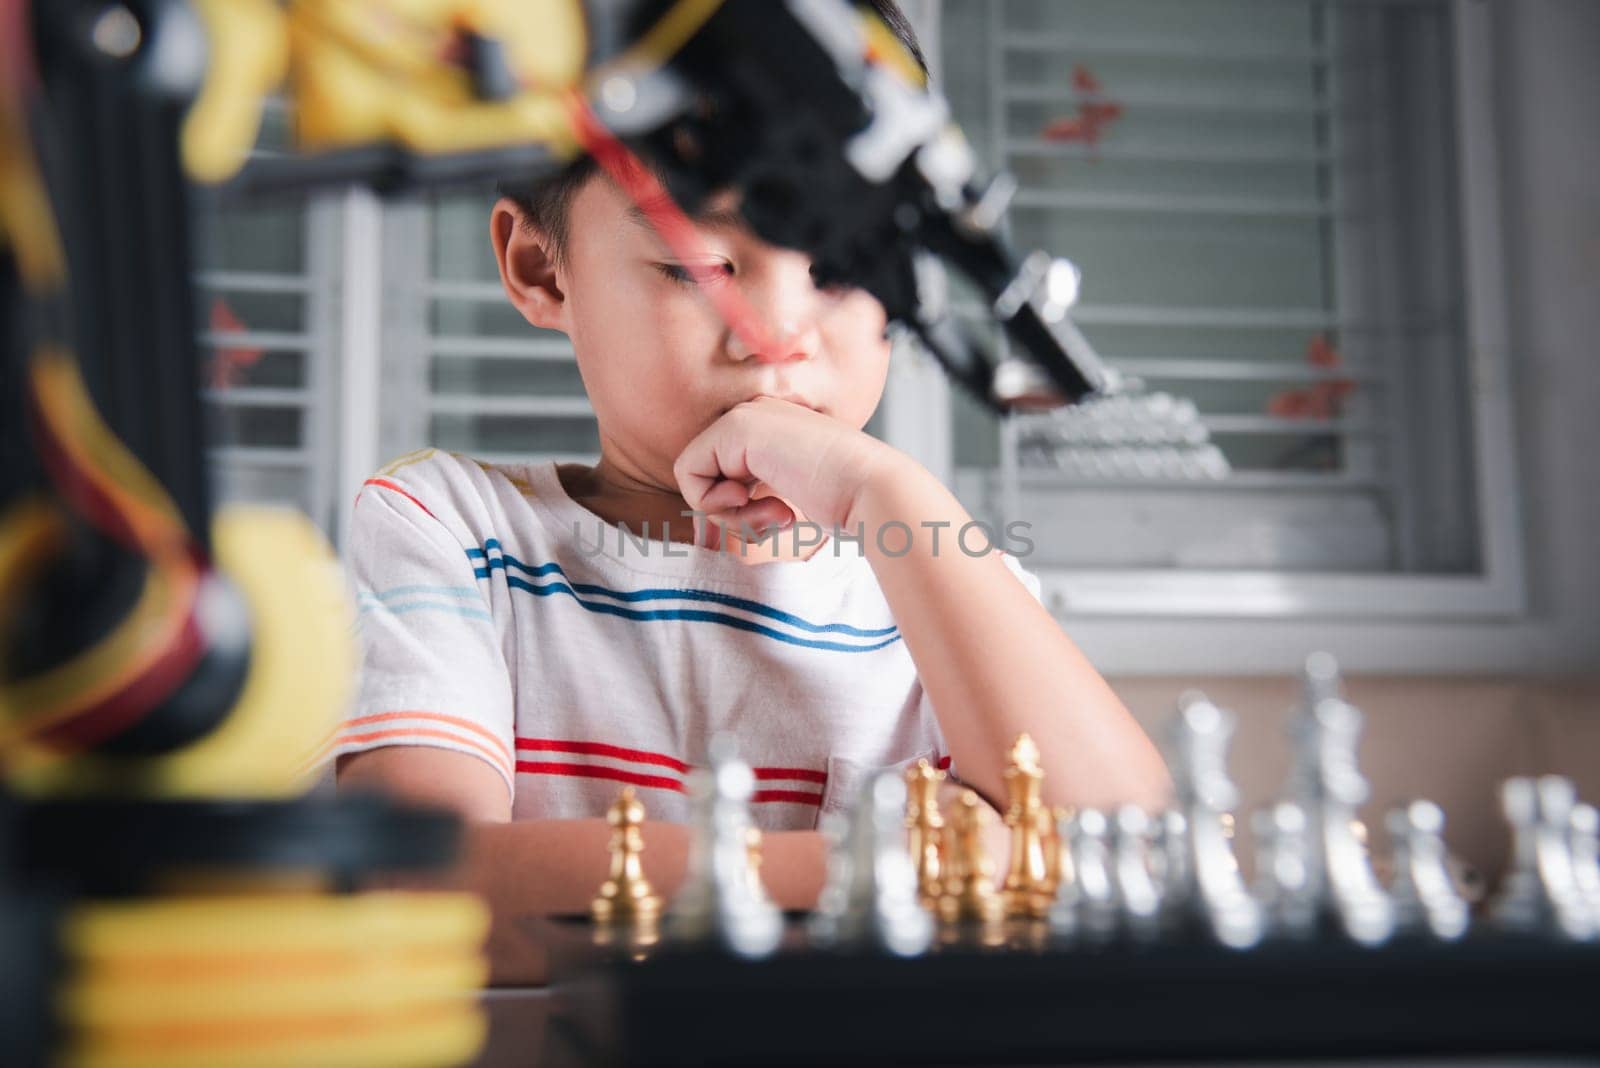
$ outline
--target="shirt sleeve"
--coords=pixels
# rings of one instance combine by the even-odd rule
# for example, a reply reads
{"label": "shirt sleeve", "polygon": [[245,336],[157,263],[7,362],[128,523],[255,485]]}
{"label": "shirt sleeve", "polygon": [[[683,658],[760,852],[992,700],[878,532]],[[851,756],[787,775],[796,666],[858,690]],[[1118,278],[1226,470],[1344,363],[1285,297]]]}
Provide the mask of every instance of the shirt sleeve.
{"label": "shirt sleeve", "polygon": [[370,480],[356,500],[347,558],[357,603],[362,658],[356,700],[326,755],[326,759],[386,746],[409,745],[449,749],[482,759],[498,772],[514,796],[514,708],[510,677],[480,571],[484,570],[412,487],[391,478]]}
{"label": "shirt sleeve", "polygon": [[1002,558],[1007,567],[1025,586],[1036,601],[1042,602],[1042,586],[1038,577],[1023,567],[1017,557],[1012,554],[1001,551]]}

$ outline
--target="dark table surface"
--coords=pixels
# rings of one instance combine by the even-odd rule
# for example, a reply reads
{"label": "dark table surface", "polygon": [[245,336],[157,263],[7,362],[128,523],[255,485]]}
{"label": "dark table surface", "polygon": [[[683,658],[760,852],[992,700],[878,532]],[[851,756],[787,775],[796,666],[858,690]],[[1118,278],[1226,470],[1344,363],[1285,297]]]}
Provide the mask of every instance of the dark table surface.
{"label": "dark table surface", "polygon": [[1241,953],[1197,942],[1065,947],[1025,934],[997,947],[956,940],[917,960],[810,948],[796,930],[775,956],[760,962],[659,944],[631,955],[595,947],[588,924],[556,922],[538,932],[550,951],[551,986],[485,992],[491,1038],[477,1065],[795,1064],[1281,1064],[1334,1061],[1399,1063],[1492,1058],[1495,1065],[1575,1061],[1600,1067],[1600,947],[1478,936],[1454,945],[1404,942],[1369,950],[1346,943],[1274,944]]}

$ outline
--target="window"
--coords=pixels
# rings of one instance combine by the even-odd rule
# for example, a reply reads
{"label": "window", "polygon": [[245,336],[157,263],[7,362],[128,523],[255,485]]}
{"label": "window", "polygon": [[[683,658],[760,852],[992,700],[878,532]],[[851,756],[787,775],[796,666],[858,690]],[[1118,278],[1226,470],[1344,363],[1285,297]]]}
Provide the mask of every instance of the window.
{"label": "window", "polygon": [[[1075,617],[1480,618],[1515,615],[1522,597],[1507,389],[1494,142],[1488,120],[1487,11],[1472,0],[905,0],[958,119],[980,153],[1021,180],[1011,217],[1013,243],[1070,256],[1086,274],[1077,321],[1110,364],[1195,407],[1227,465],[1227,477],[1110,477],[1060,462],[1054,421],[994,420],[913,352],[898,352],[885,405],[869,427],[946,478],[977,517],[1032,523],[1034,569],[1056,608]],[[487,241],[487,191],[383,202],[357,191],[307,205],[274,201],[206,213],[200,276],[223,496],[297,502],[337,534],[355,486],[385,459],[427,443],[496,460],[596,459],[598,434],[565,337],[532,329],[505,303]],[[261,151],[281,145],[286,115],[274,110]]]}
{"label": "window", "polygon": [[1077,322],[1107,362],[1155,390],[1194,404],[1227,473],[1077,463],[1063,442],[1076,415],[996,420],[959,394],[952,397],[950,427],[957,491],[975,513],[1031,523],[1036,549],[1029,563],[1078,614],[1508,614],[1521,597],[1506,476],[1505,395],[1491,361],[1502,357],[1493,226],[1483,209],[1487,168],[1463,165],[1490,152],[1485,113],[1470,97],[1481,69],[1482,11],[1448,0],[945,0],[941,9],[942,83],[978,152],[1019,179],[1010,219],[1014,244],[1069,256],[1085,271]]}
{"label": "window", "polygon": [[508,302],[500,282],[489,242],[488,225],[492,194],[434,196],[418,204],[389,206],[386,244],[397,250],[384,264],[388,287],[383,344],[385,420],[382,435],[384,455],[396,455],[425,444],[495,462],[567,461],[593,463],[599,456],[598,432],[568,340],[562,333],[532,328]]}
{"label": "window", "polygon": [[[212,425],[211,457],[217,500],[288,504],[306,512],[327,528],[331,523],[334,495],[332,378],[338,280],[336,206],[286,198],[245,205],[218,205],[201,189],[196,231],[196,300],[204,325],[201,332],[202,377]],[[282,150],[288,142],[287,110],[278,102],[268,108],[255,157]]]}

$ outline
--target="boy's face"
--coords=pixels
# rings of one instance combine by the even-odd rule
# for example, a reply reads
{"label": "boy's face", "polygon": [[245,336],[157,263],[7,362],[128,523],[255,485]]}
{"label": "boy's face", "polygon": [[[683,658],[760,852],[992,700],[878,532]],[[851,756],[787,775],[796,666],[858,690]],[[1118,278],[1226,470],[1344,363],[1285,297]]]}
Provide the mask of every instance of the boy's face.
{"label": "boy's face", "polygon": [[696,222],[702,265],[716,272],[715,285],[735,286],[772,336],[789,339],[783,362],[766,362],[729,331],[684,268],[611,180],[596,176],[581,188],[569,205],[567,259],[553,270],[560,298],[540,325],[564,330],[574,343],[579,369],[607,446],[667,486],[673,485],[672,464],[690,441],[732,407],[762,394],[797,400],[859,430],[881,401],[889,360],[885,313],[876,299],[860,290],[819,290],[813,283],[807,256],[762,242],[739,223],[730,197],[716,199]]}

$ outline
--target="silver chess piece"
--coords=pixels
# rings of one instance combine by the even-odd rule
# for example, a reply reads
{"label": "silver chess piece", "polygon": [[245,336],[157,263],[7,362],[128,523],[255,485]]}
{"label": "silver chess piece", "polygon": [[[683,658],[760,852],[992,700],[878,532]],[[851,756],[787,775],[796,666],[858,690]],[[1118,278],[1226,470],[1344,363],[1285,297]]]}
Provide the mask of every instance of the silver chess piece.
{"label": "silver chess piece", "polygon": [[1575,794],[1571,781],[1555,775],[1538,778],[1514,777],[1502,783],[1501,804],[1513,834],[1512,865],[1490,910],[1495,923],[1503,929],[1531,933],[1550,931],[1572,940],[1586,941],[1596,937],[1596,916],[1584,899],[1575,870],[1572,842],[1572,822]]}
{"label": "silver chess piece", "polygon": [[1279,886],[1273,891],[1278,913],[1298,917],[1309,914],[1335,923],[1349,937],[1360,944],[1375,945],[1386,941],[1394,929],[1394,908],[1375,874],[1357,828],[1359,806],[1369,798],[1369,786],[1359,769],[1357,755],[1362,726],[1361,712],[1340,697],[1338,664],[1326,653],[1309,656],[1305,668],[1303,701],[1289,725],[1295,760],[1287,803],[1298,806],[1304,815],[1309,844],[1305,882],[1301,887]]}
{"label": "silver chess piece", "polygon": [[1153,852],[1160,903],[1162,927],[1168,930],[1180,929],[1183,924],[1184,902],[1182,896],[1185,888],[1190,885],[1188,863],[1188,833],[1186,816],[1179,808],[1169,808],[1156,817],[1152,825],[1154,839]]}
{"label": "silver chess piece", "polygon": [[1152,940],[1159,936],[1161,919],[1161,891],[1151,872],[1151,831],[1149,817],[1137,805],[1127,804],[1118,808],[1112,830],[1112,855],[1114,867],[1116,895],[1123,929],[1135,940]]}
{"label": "silver chess piece", "polygon": [[1470,921],[1469,905],[1456,889],[1450,872],[1448,852],[1443,835],[1445,813],[1431,801],[1420,800],[1388,813],[1387,825],[1392,846],[1394,873],[1390,891],[1397,932],[1429,935],[1440,940],[1453,941],[1465,935]]}
{"label": "silver chess piece", "polygon": [[1229,837],[1228,818],[1238,801],[1238,790],[1227,774],[1227,751],[1235,726],[1234,717],[1199,693],[1184,694],[1169,737],[1171,770],[1177,797],[1187,829],[1184,863],[1179,866],[1181,882],[1171,883],[1166,890],[1174,905],[1218,942],[1234,948],[1247,948],[1258,943],[1264,930],[1261,909],[1244,884]]}
{"label": "silver chess piece", "polygon": [[1058,821],[1057,833],[1066,854],[1059,883],[1047,919],[1051,932],[1059,937],[1079,938],[1091,942],[1108,940],[1116,932],[1118,916],[1116,877],[1108,836],[1109,825],[1104,812],[1086,807],[1073,814],[1064,814]]}
{"label": "silver chess piece", "polygon": [[1280,802],[1253,814],[1252,822],[1256,843],[1257,897],[1262,903],[1267,924],[1274,933],[1282,937],[1305,939],[1315,936],[1318,919],[1314,895],[1309,891],[1313,868],[1311,838],[1304,808],[1292,802]]}
{"label": "silver chess piece", "polygon": [[1600,924],[1600,811],[1593,805],[1582,803],[1573,806],[1571,817],[1570,846],[1575,884],[1592,917]]}
{"label": "silver chess piece", "polygon": [[811,936],[823,945],[873,946],[903,957],[918,956],[930,946],[935,932],[932,915],[919,903],[917,869],[907,849],[904,822],[907,787],[901,773],[888,770],[870,778],[848,822],[835,819],[828,829],[834,841],[826,883],[810,925]]}
{"label": "silver chess piece", "polygon": [[777,948],[783,933],[783,914],[758,887],[750,874],[751,859],[747,832],[751,827],[748,802],[754,788],[754,773],[748,764],[736,757],[731,741],[720,737],[712,741],[709,767],[692,770],[687,781],[693,816],[686,880],[667,911],[665,934],[670,940],[682,943],[716,943],[738,955],[753,958],[766,956]]}

